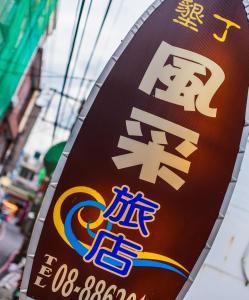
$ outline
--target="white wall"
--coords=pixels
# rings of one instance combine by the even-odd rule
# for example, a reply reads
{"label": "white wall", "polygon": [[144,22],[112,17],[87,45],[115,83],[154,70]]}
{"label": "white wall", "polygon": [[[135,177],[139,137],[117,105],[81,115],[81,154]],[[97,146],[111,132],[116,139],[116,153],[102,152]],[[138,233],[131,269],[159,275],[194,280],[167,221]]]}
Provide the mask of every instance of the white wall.
{"label": "white wall", "polygon": [[[187,295],[185,296],[184,300],[249,300],[249,286],[245,286],[245,280],[242,269],[242,260],[249,242],[249,143],[247,143],[246,151],[242,165],[240,175],[225,218],[212,248]],[[249,278],[249,256],[246,264],[246,270]]]}

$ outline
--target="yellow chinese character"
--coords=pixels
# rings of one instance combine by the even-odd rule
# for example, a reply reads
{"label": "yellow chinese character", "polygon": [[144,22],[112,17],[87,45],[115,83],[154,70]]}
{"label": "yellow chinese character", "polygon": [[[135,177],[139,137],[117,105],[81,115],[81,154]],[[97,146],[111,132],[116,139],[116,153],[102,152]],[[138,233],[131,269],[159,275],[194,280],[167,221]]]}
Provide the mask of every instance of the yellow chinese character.
{"label": "yellow chinese character", "polygon": [[222,17],[217,14],[214,14],[214,17],[217,19],[222,21],[226,23],[226,28],[222,36],[221,37],[214,33],[213,35],[215,39],[221,42],[225,42],[228,34],[228,31],[230,27],[234,27],[238,29],[241,29],[241,27],[237,24],[236,23]]}
{"label": "yellow chinese character", "polygon": [[191,29],[194,31],[198,32],[198,23],[203,25],[202,17],[203,19],[204,15],[203,12],[204,8],[203,6],[199,4],[194,2],[194,0],[182,0],[178,5],[178,7],[174,10],[179,13],[181,13],[180,14],[177,19],[173,19],[173,21]]}

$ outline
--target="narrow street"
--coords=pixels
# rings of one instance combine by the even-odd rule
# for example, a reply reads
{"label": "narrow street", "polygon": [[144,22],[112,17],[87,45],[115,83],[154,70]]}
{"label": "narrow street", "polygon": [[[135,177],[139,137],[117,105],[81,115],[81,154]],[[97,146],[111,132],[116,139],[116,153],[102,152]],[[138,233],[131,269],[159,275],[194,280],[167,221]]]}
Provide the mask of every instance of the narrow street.
{"label": "narrow street", "polygon": [[20,232],[19,228],[11,224],[4,222],[0,224],[0,279],[3,277],[9,265],[12,261],[20,249],[23,241],[23,236]]}

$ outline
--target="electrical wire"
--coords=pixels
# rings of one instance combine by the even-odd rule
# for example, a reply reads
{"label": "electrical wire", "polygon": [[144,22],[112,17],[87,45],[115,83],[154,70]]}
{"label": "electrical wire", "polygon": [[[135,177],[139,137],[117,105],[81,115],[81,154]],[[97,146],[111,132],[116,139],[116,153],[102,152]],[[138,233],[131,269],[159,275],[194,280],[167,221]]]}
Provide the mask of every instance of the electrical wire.
{"label": "electrical wire", "polygon": [[63,95],[67,80],[69,70],[73,54],[76,40],[78,33],[80,23],[85,3],[85,0],[82,0],[76,26],[73,40],[72,42],[70,51],[67,64],[64,78],[62,87],[61,92],[59,103],[54,124],[53,132],[52,137],[52,143],[54,141],[59,118],[61,106],[62,105]]}
{"label": "electrical wire", "polygon": [[[109,27],[113,28],[117,28],[117,25],[119,18],[120,15],[124,5],[124,1],[122,0],[120,0],[119,5],[116,11],[116,15],[115,13],[112,23],[113,24]],[[108,47],[109,39],[105,39],[103,45],[102,44],[102,49],[106,49]],[[96,65],[101,65],[102,60],[100,57],[97,64],[96,62]],[[113,35],[113,29],[111,32],[111,35]],[[101,72],[95,72],[98,74]],[[110,36],[107,37],[110,38]]]}
{"label": "electrical wire", "polygon": [[[85,81],[84,79],[86,76],[88,72],[94,55],[99,42],[100,38],[102,32],[108,15],[112,4],[113,0],[109,0],[102,22],[93,47],[88,61],[83,74],[82,79],[79,86],[78,92],[76,98],[79,99],[81,91],[81,90],[84,86]],[[84,100],[84,98],[82,101],[83,104]]]}
{"label": "electrical wire", "polygon": [[[41,71],[41,74],[31,74],[27,72],[25,75],[28,76],[36,78],[36,77],[41,78],[64,78],[65,76],[66,75],[54,74],[49,74],[49,71],[47,74],[43,74],[47,71]],[[8,70],[8,71],[4,73],[10,73],[19,76],[25,74],[22,72],[12,71]],[[82,80],[82,77],[80,76],[67,76],[67,79],[78,80]],[[87,78],[83,79],[87,82],[89,81],[93,82],[97,81],[94,79]],[[0,70],[1,71],[5,72],[3,71],[5,70],[1,69]]]}
{"label": "electrical wire", "polygon": [[[50,66],[51,68],[52,69],[53,69],[54,55],[57,52],[55,51],[54,50],[55,46],[58,42],[58,34],[54,34],[56,35],[53,35],[52,40],[49,46],[49,51],[48,49],[48,45],[46,48],[46,52],[47,50],[49,54],[47,57],[46,61],[46,65]],[[72,30],[71,35],[70,46],[73,40],[73,36],[75,29],[76,25],[76,21],[78,16],[80,5],[80,0],[78,0],[77,3],[77,5],[75,11],[75,18],[74,16],[75,21]],[[59,9],[59,2],[57,5],[57,12]],[[53,1],[51,0],[50,0],[48,1]],[[57,22],[57,21],[58,20],[54,21]],[[57,15],[56,18],[57,20]]]}
{"label": "electrical wire", "polygon": [[[93,0],[90,0],[90,2],[87,13],[84,25],[80,39],[79,46],[76,53],[74,65],[72,71],[72,77],[75,72],[75,71],[79,57],[79,55],[81,51],[82,46],[85,35],[85,33],[89,18],[91,9],[92,8]],[[70,79],[67,90],[68,95],[69,93],[70,95],[70,90],[72,82]]]}
{"label": "electrical wire", "polygon": [[[23,75],[23,71],[19,71],[9,70],[4,71],[6,70],[0,68],[0,72],[11,73],[19,75]],[[0,61],[2,61],[6,62],[6,65],[8,65],[12,63],[12,59],[8,59],[6,58],[0,57]],[[21,67],[25,67],[26,69],[27,65],[28,64],[24,64],[19,62],[17,63],[15,64],[17,65],[12,65],[16,68]],[[39,68],[32,66],[32,69],[35,71],[40,71],[40,68]],[[52,72],[46,70],[42,70],[43,74],[45,72],[49,74],[50,72],[52,75]]]}
{"label": "electrical wire", "polygon": [[[30,20],[31,18],[31,1],[29,0],[28,12],[29,28],[30,30],[31,28]],[[0,73],[1,72],[9,73],[19,75],[23,75],[23,72],[20,72],[7,70],[7,72],[3,69],[0,69]],[[13,60],[8,58],[0,57],[0,61],[6,62],[6,65],[12,64]],[[75,18],[75,20],[77,19],[78,14],[80,5],[80,0],[78,0],[77,3]],[[70,45],[72,43],[73,39],[73,34],[75,30],[76,24],[76,20],[74,23],[72,33]],[[26,68],[27,64],[25,64],[18,62],[15,67],[21,66]],[[38,68],[32,67],[32,71],[38,72],[41,70]],[[28,46],[30,45],[30,41],[31,37],[30,37],[28,42]],[[47,76],[40,76],[32,76],[35,77],[48,77]],[[52,53],[53,53],[53,51],[49,51]],[[44,72],[43,70],[42,72]],[[64,77],[63,75],[62,77]]]}
{"label": "electrical wire", "polygon": [[[79,57],[83,43],[87,26],[89,19],[90,14],[93,2],[93,0],[90,0],[90,2],[86,16],[86,17],[83,28],[79,43],[79,44],[75,58],[74,65],[72,69],[71,76],[73,76],[75,73],[76,68]],[[67,104],[66,102],[63,106],[63,108],[61,114],[61,119],[63,120],[65,116],[65,112]],[[71,87],[72,85],[72,77],[69,80],[69,82],[67,88],[67,94],[70,94]],[[70,114],[69,114],[70,116],[72,112],[73,114],[73,107],[71,107]]]}
{"label": "electrical wire", "polygon": [[[109,0],[109,2],[106,9],[101,25],[93,46],[89,59],[84,71],[84,74],[80,83],[77,96],[76,97],[77,101],[80,105],[80,107],[78,107],[78,111],[77,114],[79,113],[83,106],[83,104],[81,104],[85,102],[85,100],[84,98],[81,102],[79,98],[81,90],[86,81],[84,80],[84,76],[86,76],[90,67],[90,65],[91,63],[97,47],[106,21],[108,15],[112,4],[112,0]],[[75,120],[71,126],[70,125],[70,121],[69,119],[65,127],[69,127],[73,128],[73,125],[75,124]],[[74,111],[74,107],[72,107],[70,115],[75,115]],[[90,82],[87,82],[88,86],[87,84],[86,90],[88,90]]]}
{"label": "electrical wire", "polygon": [[[80,4],[80,0],[78,0],[77,3],[75,17],[74,24],[73,26],[71,38],[70,45],[72,45],[74,38],[74,34],[76,29],[78,17],[79,16]],[[63,102],[65,103],[62,102],[62,107],[60,113],[60,119],[62,119],[63,121],[65,112],[65,108],[67,105],[67,101]],[[70,77],[70,80],[68,76],[67,80],[68,78],[72,83],[72,78]],[[71,75],[74,75],[74,73],[71,73]],[[65,98],[63,93],[62,97],[63,96]],[[59,123],[59,120],[58,121]]]}
{"label": "electrical wire", "polygon": [[[124,3],[122,0],[121,1],[119,4],[119,8],[118,6],[117,12],[113,20],[112,28],[115,28],[115,23],[116,25],[119,16],[123,7]],[[84,94],[82,96],[83,101],[85,102],[87,98],[88,91],[91,89],[92,83],[93,82],[86,82],[85,80],[86,84],[86,88],[84,90]],[[106,49],[106,45],[108,41],[109,40],[105,40],[105,45],[101,48]],[[78,114],[83,107],[83,104],[79,109],[79,110]],[[100,65],[100,59],[99,62],[98,61],[97,65]]]}
{"label": "electrical wire", "polygon": [[[19,75],[23,75],[24,73],[23,71],[7,70],[0,68],[0,72],[11,73]],[[12,65],[16,68],[21,67],[25,67],[26,69],[27,65],[28,64],[24,64],[19,62],[17,63],[15,64],[17,65]],[[1,61],[6,61],[6,65],[7,63],[8,65],[13,62],[12,61],[11,59],[5,59],[0,57],[0,61],[3,60]],[[43,69],[41,70],[43,74],[45,73],[49,74],[53,74],[53,72]],[[32,70],[37,71],[37,72],[40,71],[40,68],[39,68],[32,66]],[[43,76],[42,74],[41,78]],[[82,77],[77,77],[80,78]]]}
{"label": "electrical wire", "polygon": [[75,17],[75,20],[73,26],[71,38],[70,44],[74,43],[73,42],[74,36],[75,29],[76,31],[77,22],[79,15],[80,9],[80,5],[81,1],[79,0],[77,2]]}

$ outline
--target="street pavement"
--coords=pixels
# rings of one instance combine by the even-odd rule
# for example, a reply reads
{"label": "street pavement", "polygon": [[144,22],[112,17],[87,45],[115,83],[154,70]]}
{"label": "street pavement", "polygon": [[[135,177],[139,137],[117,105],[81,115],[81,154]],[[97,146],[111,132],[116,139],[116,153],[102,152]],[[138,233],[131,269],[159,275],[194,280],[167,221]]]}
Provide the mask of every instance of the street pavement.
{"label": "street pavement", "polygon": [[0,287],[0,299],[3,300],[11,300],[13,299],[12,294],[12,292],[6,289]]}
{"label": "street pavement", "polygon": [[[1,222],[0,225],[0,282],[4,280],[4,279],[8,273],[8,269],[11,263],[21,248],[24,238],[20,231],[20,229],[14,225],[5,222]],[[15,288],[11,286],[7,288],[0,285],[0,300],[10,300],[14,298],[12,298],[13,292]]]}
{"label": "street pavement", "polygon": [[19,251],[22,245],[24,237],[21,233],[19,228],[15,225],[4,222],[2,222],[0,226],[0,279],[2,278],[8,268],[9,264],[12,262],[16,255]]}

